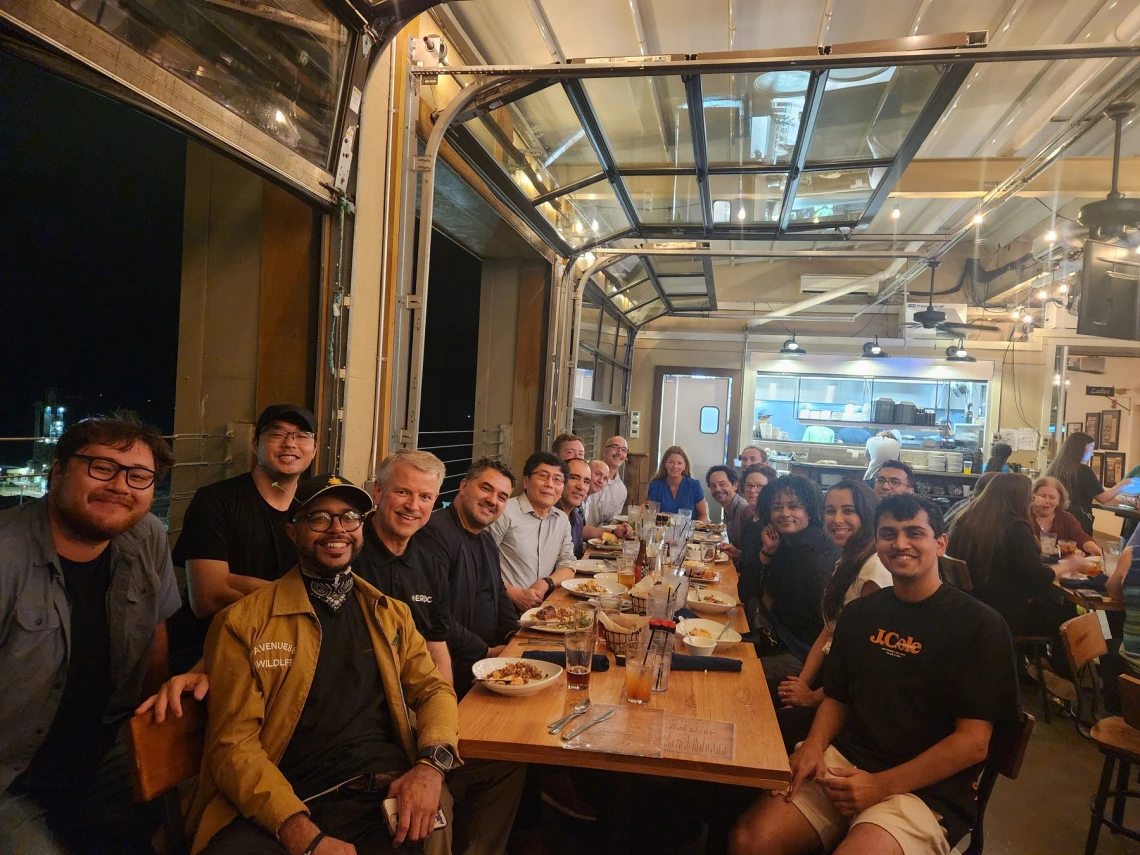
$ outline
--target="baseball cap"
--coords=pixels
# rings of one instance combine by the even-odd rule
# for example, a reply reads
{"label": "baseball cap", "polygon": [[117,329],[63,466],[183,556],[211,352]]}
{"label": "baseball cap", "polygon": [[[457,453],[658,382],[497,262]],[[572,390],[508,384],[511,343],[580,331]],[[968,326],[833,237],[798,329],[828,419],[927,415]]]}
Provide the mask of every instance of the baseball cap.
{"label": "baseball cap", "polygon": [[316,419],[313,413],[299,405],[283,403],[271,405],[265,408],[258,418],[255,427],[255,434],[259,436],[273,420],[285,420],[296,424],[315,434],[317,428]]}
{"label": "baseball cap", "polygon": [[363,514],[373,511],[373,501],[368,492],[340,476],[328,472],[304,480],[298,485],[294,499],[302,508],[320,496],[328,494],[335,494],[347,501]]}

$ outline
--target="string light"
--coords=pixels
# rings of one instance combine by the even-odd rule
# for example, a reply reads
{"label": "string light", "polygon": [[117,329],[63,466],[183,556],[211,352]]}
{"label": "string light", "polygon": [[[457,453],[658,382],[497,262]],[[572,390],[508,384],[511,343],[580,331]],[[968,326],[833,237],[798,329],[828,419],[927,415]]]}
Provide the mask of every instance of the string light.
{"label": "string light", "polygon": [[897,200],[896,199],[893,209],[891,213],[891,219],[896,220],[900,219],[902,213]]}
{"label": "string light", "polygon": [[1020,308],[1015,308],[1011,313],[1013,319],[1018,320],[1021,318],[1021,312]]}
{"label": "string light", "polygon": [[738,209],[737,218],[743,222],[746,218],[746,209],[742,206]]}
{"label": "string light", "polygon": [[980,226],[984,221],[984,214],[980,213],[975,214],[972,219],[973,225]]}

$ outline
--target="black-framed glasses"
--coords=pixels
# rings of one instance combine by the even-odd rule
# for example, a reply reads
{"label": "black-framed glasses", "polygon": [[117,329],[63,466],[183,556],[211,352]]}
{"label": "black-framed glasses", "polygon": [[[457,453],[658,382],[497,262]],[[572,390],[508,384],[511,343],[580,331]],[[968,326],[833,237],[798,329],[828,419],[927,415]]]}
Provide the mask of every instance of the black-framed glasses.
{"label": "black-framed glasses", "polygon": [[886,478],[881,476],[877,476],[874,483],[878,486],[889,486],[892,488],[897,489],[904,486],[909,486],[907,481],[897,478]]}
{"label": "black-framed glasses", "polygon": [[274,443],[282,443],[287,440],[291,440],[300,444],[304,443],[315,442],[315,434],[310,432],[302,431],[292,431],[274,428],[265,431],[265,435]]}
{"label": "black-framed glasses", "polygon": [[604,447],[608,450],[620,451],[621,453],[628,454],[628,447],[622,446],[615,444],[611,444]]}
{"label": "black-framed glasses", "polygon": [[146,489],[153,485],[156,475],[155,471],[145,467],[124,465],[107,458],[74,453],[71,457],[87,461],[88,475],[97,480],[105,482],[113,481],[121,471],[125,473],[126,484],[133,489],[141,490]]}
{"label": "black-framed glasses", "polygon": [[364,522],[364,515],[357,511],[352,510],[337,514],[324,511],[319,511],[308,514],[299,514],[294,517],[294,523],[304,519],[312,531],[319,532],[328,531],[332,526],[334,520],[339,520],[341,529],[346,532],[357,531]]}

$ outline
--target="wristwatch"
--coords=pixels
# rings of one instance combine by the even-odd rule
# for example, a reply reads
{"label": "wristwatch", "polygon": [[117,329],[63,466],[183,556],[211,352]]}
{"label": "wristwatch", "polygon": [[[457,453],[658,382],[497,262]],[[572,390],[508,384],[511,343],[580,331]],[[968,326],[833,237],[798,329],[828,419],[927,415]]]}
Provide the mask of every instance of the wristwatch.
{"label": "wristwatch", "polygon": [[554,591],[556,586],[555,583],[551,577],[545,577],[543,581],[545,581],[547,585],[547,596]]}
{"label": "wristwatch", "polygon": [[454,766],[455,760],[453,752],[446,746],[439,745],[421,749],[418,755],[418,759],[424,761],[429,765],[441,772],[446,777]]}

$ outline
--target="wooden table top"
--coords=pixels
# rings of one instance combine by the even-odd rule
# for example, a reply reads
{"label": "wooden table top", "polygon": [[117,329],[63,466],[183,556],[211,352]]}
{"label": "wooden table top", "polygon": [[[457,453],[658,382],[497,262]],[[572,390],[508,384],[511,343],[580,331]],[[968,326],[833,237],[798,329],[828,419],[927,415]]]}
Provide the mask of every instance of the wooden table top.
{"label": "wooden table top", "polygon": [[[791,778],[788,760],[760,662],[751,643],[741,642],[715,654],[742,660],[742,672],[671,671],[669,690],[651,695],[651,701],[639,708],[625,702],[625,669],[612,663],[608,671],[592,673],[588,693],[594,705],[611,704],[627,708],[631,716],[643,709],[663,709],[666,715],[736,723],[735,753],[731,762],[693,755],[665,752],[662,757],[646,757],[564,748],[558,734],[549,735],[547,725],[567,713],[586,693],[567,690],[564,680],[530,697],[516,698],[496,694],[477,684],[459,705],[460,756],[579,767],[709,781],[769,789],[784,789]],[[558,640],[559,636],[522,630],[501,655],[520,656],[528,650],[561,648],[519,644],[524,639]],[[722,581],[708,586],[735,596],[737,573],[730,562],[716,565]],[[561,587],[545,602],[566,607],[576,599]],[[742,607],[738,605],[728,615],[740,633],[748,630]],[[589,714],[576,720],[581,724],[589,719]]]}
{"label": "wooden table top", "polygon": [[1065,587],[1055,580],[1054,584],[1062,593],[1066,599],[1088,611],[1098,610],[1109,611],[1125,611],[1125,603],[1121,600],[1108,599],[1106,594],[1104,599],[1087,596],[1079,591]]}

